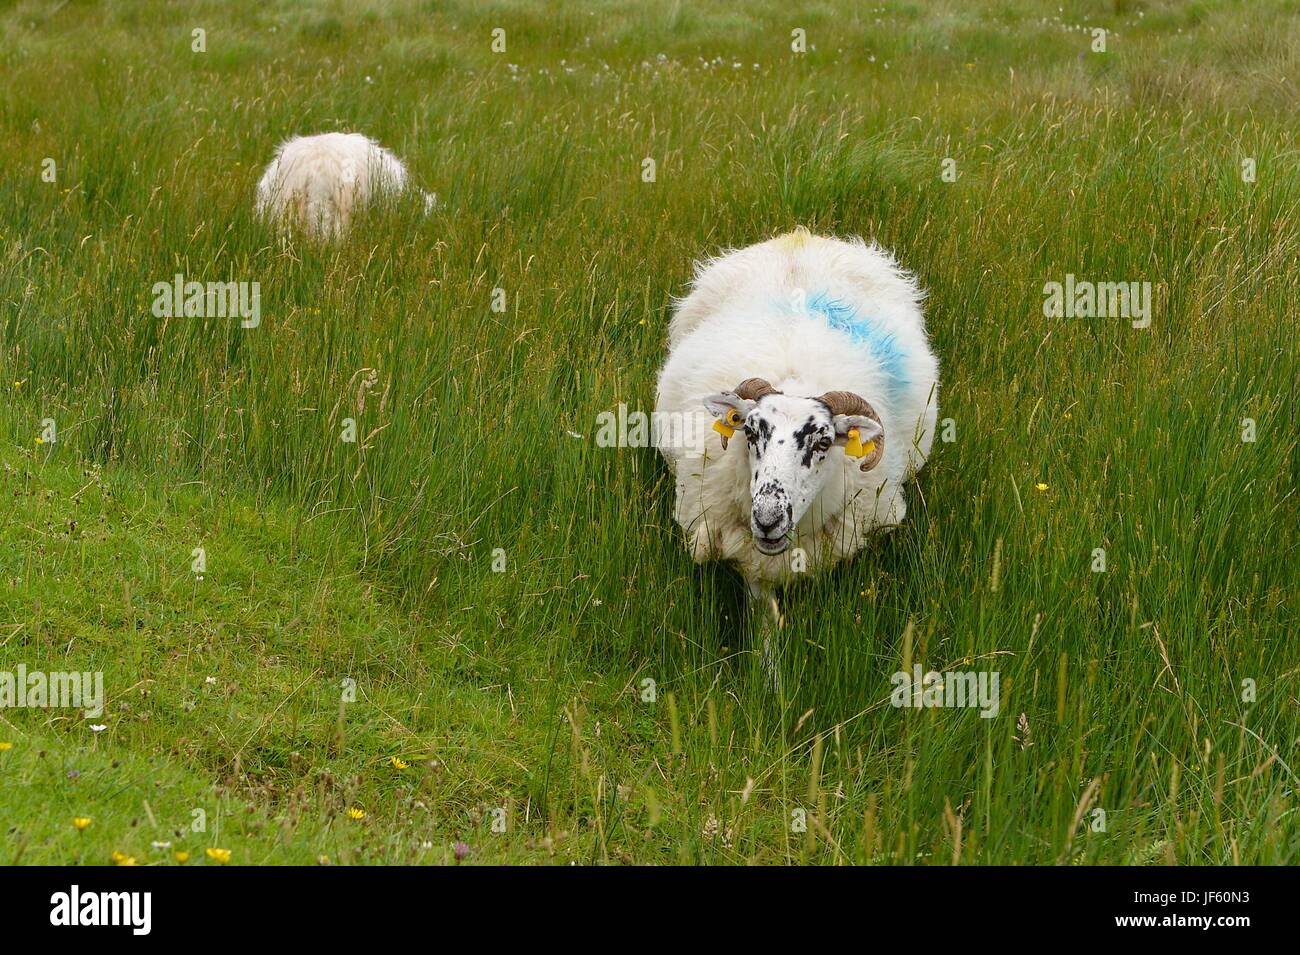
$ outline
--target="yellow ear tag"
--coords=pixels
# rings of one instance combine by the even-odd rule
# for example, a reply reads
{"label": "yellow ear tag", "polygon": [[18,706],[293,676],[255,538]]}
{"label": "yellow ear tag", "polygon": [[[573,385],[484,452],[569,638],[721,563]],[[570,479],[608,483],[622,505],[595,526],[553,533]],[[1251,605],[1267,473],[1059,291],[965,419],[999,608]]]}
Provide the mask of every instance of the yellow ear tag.
{"label": "yellow ear tag", "polygon": [[861,442],[858,428],[851,428],[847,433],[847,442],[845,446],[845,453],[850,456],[857,458],[862,458],[876,450],[874,441]]}
{"label": "yellow ear tag", "polygon": [[713,424],[713,429],[725,438],[729,438],[733,436],[736,429],[741,426],[743,420],[739,414],[735,409],[730,409],[725,416],[725,422],[722,420],[716,420]]}

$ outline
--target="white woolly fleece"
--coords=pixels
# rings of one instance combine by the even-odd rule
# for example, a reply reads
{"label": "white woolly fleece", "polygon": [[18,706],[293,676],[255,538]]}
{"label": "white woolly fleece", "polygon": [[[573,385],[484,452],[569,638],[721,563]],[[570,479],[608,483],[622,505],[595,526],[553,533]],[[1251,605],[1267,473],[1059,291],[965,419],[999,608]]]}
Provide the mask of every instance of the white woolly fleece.
{"label": "white woolly fleece", "polygon": [[[299,228],[318,238],[339,239],[348,229],[354,214],[382,197],[402,195],[408,187],[408,174],[404,165],[394,154],[366,136],[354,133],[328,133],[292,138],[280,146],[257,186],[256,210],[259,216],[272,220],[283,228]],[[436,200],[431,194],[423,193],[426,214]]]}

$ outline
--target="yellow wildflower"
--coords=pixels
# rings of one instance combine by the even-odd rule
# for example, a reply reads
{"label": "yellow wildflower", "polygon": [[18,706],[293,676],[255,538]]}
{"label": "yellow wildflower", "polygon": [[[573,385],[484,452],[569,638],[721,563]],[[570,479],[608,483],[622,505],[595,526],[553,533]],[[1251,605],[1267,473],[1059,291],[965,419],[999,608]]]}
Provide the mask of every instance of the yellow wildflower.
{"label": "yellow wildflower", "polygon": [[72,823],[75,828],[79,831],[85,830],[87,828],[92,824],[92,819],[89,817],[83,817],[79,816],[73,818]]}
{"label": "yellow wildflower", "polygon": [[177,862],[183,864],[188,861],[190,854],[186,851],[174,851],[174,857]]}
{"label": "yellow wildflower", "polygon": [[364,810],[356,807],[352,807],[347,810],[347,816],[351,819],[357,821],[365,818],[366,814]]}
{"label": "yellow wildflower", "polygon": [[220,848],[208,848],[204,850],[208,858],[212,859],[220,864],[224,865],[230,862],[231,858],[231,850]]}
{"label": "yellow wildflower", "polygon": [[400,770],[405,769],[409,767],[409,763],[396,756],[390,757],[390,762],[393,767]]}

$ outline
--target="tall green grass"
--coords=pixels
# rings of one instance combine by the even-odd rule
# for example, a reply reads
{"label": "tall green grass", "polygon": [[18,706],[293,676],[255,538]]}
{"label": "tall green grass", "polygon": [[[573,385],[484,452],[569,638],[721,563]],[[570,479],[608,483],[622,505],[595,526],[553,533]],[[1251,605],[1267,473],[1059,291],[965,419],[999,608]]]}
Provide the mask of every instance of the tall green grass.
{"label": "tall green grass", "polygon": [[[1298,173],[1293,73],[1300,54],[1295,12],[1285,3],[1080,3],[747,5],[601,2],[558,12],[538,3],[19,4],[0,13],[0,128],[9,147],[0,174],[0,367],[6,440],[61,493],[83,463],[138,484],[142,509],[192,513],[196,534],[118,516],[120,534],[148,540],[149,566],[184,578],[195,536],[257,549],[226,509],[268,515],[266,570],[231,580],[220,544],[209,548],[209,585],[232,587],[255,608],[243,623],[212,597],[149,589],[154,624],[92,649],[48,638],[50,603],[80,617],[145,573],[97,546],[92,567],[57,562],[16,509],[0,548],[0,665],[95,661],[125,686],[146,672],[172,673],[162,631],[189,646],[205,613],[222,619],[220,649],[191,645],[219,673],[243,673],[267,634],[293,622],[274,650],[296,679],[233,692],[236,703],[201,747],[177,699],[114,739],[132,757],[160,753],[272,815],[323,802],[314,774],[353,775],[389,836],[348,850],[355,861],[403,859],[412,840],[472,833],[481,858],[704,862],[1295,862],[1296,712]],[[798,226],[877,238],[920,276],[942,372],[941,415],[953,423],[910,495],[907,524],[850,564],[786,592],[781,695],[771,694],[744,632],[738,582],[726,568],[692,566],[671,519],[672,484],[655,451],[597,448],[595,415],[622,402],[648,410],[671,305],[698,258]],[[338,247],[280,241],[251,218],[253,184],[281,138],[331,129],[361,129],[394,149],[443,204],[428,220],[403,207],[370,216]],[[890,675],[911,665],[1001,673],[1001,715],[890,707]],[[153,317],[150,287],[174,276],[261,283],[262,323]],[[1155,321],[1043,318],[1043,284],[1071,274],[1096,281],[1152,281]],[[332,601],[331,574],[354,575],[382,605],[381,633],[346,624],[360,589],[307,630],[284,601]],[[418,789],[434,825],[373,775],[393,749],[440,762]],[[364,659],[370,722],[336,740],[337,681]],[[76,746],[82,730],[10,710],[0,718]],[[220,728],[236,718],[263,742],[248,748]],[[58,422],[57,446],[32,447],[43,418]],[[490,809],[510,805],[510,831],[490,832]],[[1079,25],[1114,30],[1101,55]],[[507,54],[489,52],[492,28],[507,30]],[[356,419],[362,441],[340,441],[344,418]],[[207,53],[190,52],[193,28],[207,29]],[[40,181],[43,158],[56,159],[57,183]],[[943,159],[957,160],[957,182],[940,180]],[[816,48],[790,52],[795,26]],[[318,560],[304,580],[282,569]]]}

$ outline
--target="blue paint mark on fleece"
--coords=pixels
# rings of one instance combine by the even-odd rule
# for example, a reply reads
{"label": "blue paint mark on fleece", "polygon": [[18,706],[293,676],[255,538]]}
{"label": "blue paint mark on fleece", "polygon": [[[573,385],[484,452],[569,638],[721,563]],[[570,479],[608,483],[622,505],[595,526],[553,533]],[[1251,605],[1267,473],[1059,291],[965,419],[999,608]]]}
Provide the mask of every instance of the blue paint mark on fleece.
{"label": "blue paint mark on fleece", "polygon": [[853,341],[870,351],[889,381],[891,395],[896,394],[910,383],[904,373],[906,355],[897,341],[896,336],[883,330],[868,317],[860,316],[852,305],[831,297],[825,292],[819,292],[808,300],[807,307],[810,313],[824,318],[830,327],[847,333]]}

